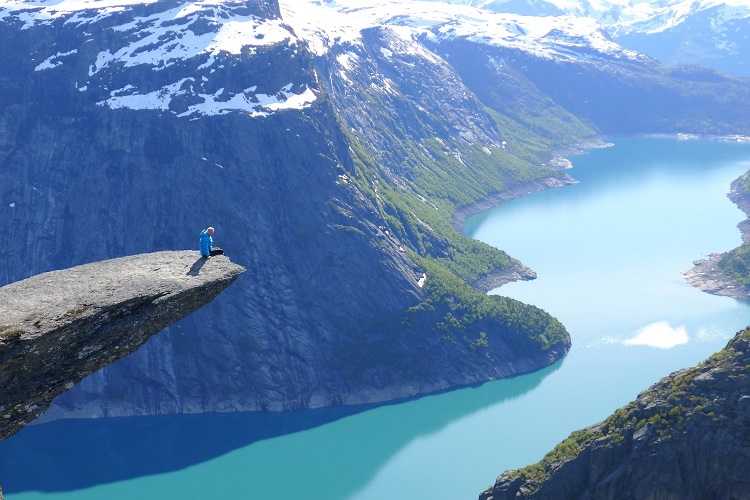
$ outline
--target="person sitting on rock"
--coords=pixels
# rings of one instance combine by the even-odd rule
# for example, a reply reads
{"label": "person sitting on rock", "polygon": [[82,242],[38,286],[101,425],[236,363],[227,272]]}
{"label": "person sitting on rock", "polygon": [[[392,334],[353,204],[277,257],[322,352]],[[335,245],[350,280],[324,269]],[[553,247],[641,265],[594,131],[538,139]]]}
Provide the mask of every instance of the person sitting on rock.
{"label": "person sitting on rock", "polygon": [[224,251],[220,248],[216,247],[213,247],[213,240],[212,236],[214,233],[214,227],[209,227],[200,233],[200,243],[199,241],[200,252],[203,257],[206,257],[218,255],[223,255]]}

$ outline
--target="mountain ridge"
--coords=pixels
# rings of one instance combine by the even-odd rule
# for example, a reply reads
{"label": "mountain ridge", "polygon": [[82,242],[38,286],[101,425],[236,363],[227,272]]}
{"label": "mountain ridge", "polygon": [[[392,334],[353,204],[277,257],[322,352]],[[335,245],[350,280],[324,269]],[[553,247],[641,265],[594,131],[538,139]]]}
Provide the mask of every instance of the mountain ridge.
{"label": "mountain ridge", "polygon": [[[312,21],[324,14],[347,16],[354,29],[316,31],[286,4],[259,0],[245,4],[192,2],[84,4],[103,8],[75,10],[73,4],[58,4],[55,13],[43,13],[48,4],[2,4],[1,47],[33,47],[32,51],[0,49],[0,63],[11,69],[2,81],[0,128],[1,193],[14,247],[5,250],[0,278],[6,281],[111,255],[184,247],[201,227],[216,226],[217,243],[248,266],[250,279],[243,290],[230,290],[211,316],[204,310],[146,345],[139,353],[92,376],[58,399],[46,417],[278,410],[387,401],[525,372],[553,363],[569,350],[570,340],[561,323],[536,307],[482,294],[497,276],[530,277],[509,255],[456,232],[452,215],[462,208],[531,185],[558,185],[571,179],[550,161],[550,152],[598,135],[613,133],[740,132],[750,127],[740,111],[750,99],[746,82],[694,71],[675,74],[647,57],[628,58],[620,48],[602,51],[570,30],[591,21],[545,20],[541,27],[512,15],[502,29],[515,31],[509,47],[456,30],[437,36],[455,17],[441,18],[432,26],[411,26],[405,18],[383,25],[378,11],[315,11]],[[182,333],[207,327],[215,333],[212,343]],[[520,49],[522,27],[538,37]],[[552,47],[559,58],[538,56],[538,48]],[[131,384],[136,375],[148,384]]]}
{"label": "mountain ridge", "polygon": [[[382,127],[383,113],[358,128],[345,127],[322,75],[339,60],[316,59],[293,36],[238,55],[220,51],[201,84],[173,89],[170,82],[183,81],[181,72],[204,64],[212,56],[203,52],[185,62],[163,63],[163,42],[143,51],[146,63],[129,66],[141,36],[149,40],[156,28],[180,55],[182,45],[165,26],[163,11],[176,12],[175,2],[100,12],[73,13],[22,29],[23,17],[6,16],[0,34],[7,40],[33,40],[38,29],[38,60],[21,63],[23,52],[0,51],[0,59],[17,72],[8,75],[0,161],[4,162],[3,194],[15,242],[31,242],[31,251],[14,245],[0,274],[7,280],[96,258],[103,253],[128,253],[139,247],[154,250],[181,246],[197,237],[196,227],[215,226],[217,243],[248,266],[247,288],[230,290],[213,315],[204,310],[146,344],[137,354],[90,377],[58,399],[44,418],[222,411],[280,410],[388,401],[546,367],[567,352],[570,340],[559,322],[537,308],[473,292],[464,280],[500,270],[511,261],[500,251],[456,234],[441,213],[450,207],[427,191],[450,188],[451,203],[474,199],[490,189],[506,189],[494,177],[506,159],[488,115],[473,123],[481,103],[458,90],[450,97],[470,111],[454,120],[436,117],[437,101],[425,95],[420,109],[395,92],[395,110],[412,109],[411,123],[423,122],[422,134],[399,143],[402,125]],[[222,114],[185,113],[216,93],[211,85],[243,90],[241,98],[255,105],[248,81],[258,89],[308,88],[318,96],[306,106],[249,110],[241,107]],[[364,33],[375,43],[370,52],[381,59],[380,40],[409,44],[418,51],[410,63],[427,64],[451,85],[461,84],[441,61],[418,44],[375,29]],[[435,159],[433,174],[450,174],[451,182],[422,186],[421,199],[407,180],[414,165],[401,165],[406,151]],[[111,89],[124,89],[134,79],[132,97],[165,89],[165,108],[128,109],[107,104]],[[187,26],[220,29],[203,3]],[[388,86],[358,96],[350,119],[365,117],[362,110]],[[82,48],[59,65],[35,71],[51,54],[71,52],[77,39]],[[275,2],[250,2],[254,15],[277,19]],[[538,318],[539,331],[521,331],[511,320],[520,314]],[[452,137],[452,130],[466,130],[467,136],[444,149],[436,139]],[[463,177],[468,156],[485,161],[482,170]],[[212,342],[182,333],[208,327],[215,333]],[[442,329],[457,317],[463,329],[447,336]],[[419,255],[440,259],[433,273]],[[56,30],[65,31],[64,47],[54,47]],[[379,135],[383,142],[368,152],[363,146]],[[464,277],[441,273],[442,266],[451,266]],[[264,33],[261,19],[244,20]],[[102,50],[110,36],[119,49]],[[470,181],[473,191],[457,189],[458,183]],[[91,66],[104,52],[106,64]],[[293,100],[276,92],[279,104]],[[182,26],[187,15],[180,15],[173,26]],[[454,296],[467,298],[457,309]],[[108,55],[123,53],[121,62]],[[149,383],[133,385],[134,377]]]}

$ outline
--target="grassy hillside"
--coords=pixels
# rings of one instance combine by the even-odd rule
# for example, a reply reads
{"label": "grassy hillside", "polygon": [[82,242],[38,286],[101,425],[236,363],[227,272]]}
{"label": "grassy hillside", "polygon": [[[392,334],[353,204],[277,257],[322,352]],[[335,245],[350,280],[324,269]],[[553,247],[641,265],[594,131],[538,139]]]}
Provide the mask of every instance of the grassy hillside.
{"label": "grassy hillside", "polygon": [[[479,322],[496,321],[494,328],[521,335],[542,350],[569,339],[563,326],[538,308],[478,292],[468,284],[502,271],[514,263],[504,251],[463,235],[452,227],[452,217],[459,208],[476,203],[492,195],[536,181],[565,176],[561,172],[543,165],[553,148],[570,145],[593,134],[593,130],[549,102],[538,105],[531,86],[526,87],[528,110],[522,103],[509,110],[492,100],[482,101],[458,84],[452,95],[444,86],[447,80],[458,78],[452,70],[440,65],[430,66],[405,54],[385,59],[379,49],[360,56],[362,66],[372,73],[395,76],[385,84],[361,86],[354,92],[333,95],[342,125],[348,136],[354,169],[348,174],[361,192],[375,202],[386,230],[402,242],[404,249],[427,276],[425,291],[428,299],[410,312],[414,317],[434,319],[436,331],[473,332],[467,342],[481,342]],[[422,87],[419,93],[395,80],[402,66],[422,67]],[[374,40],[379,44],[388,43],[387,36],[382,34]],[[351,81],[371,81],[363,76]]]}

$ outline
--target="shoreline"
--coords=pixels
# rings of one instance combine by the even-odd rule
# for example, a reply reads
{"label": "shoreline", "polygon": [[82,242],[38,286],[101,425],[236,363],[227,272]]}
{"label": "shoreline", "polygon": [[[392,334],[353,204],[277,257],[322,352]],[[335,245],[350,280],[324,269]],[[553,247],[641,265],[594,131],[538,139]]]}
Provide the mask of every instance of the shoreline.
{"label": "shoreline", "polygon": [[[495,207],[502,203],[543,191],[550,188],[556,188],[579,183],[578,180],[564,172],[561,176],[549,177],[517,185],[501,192],[493,193],[476,202],[459,208],[453,214],[451,224],[455,231],[463,232],[465,221],[468,217]],[[533,280],[537,278],[537,273],[517,259],[510,256],[512,262],[510,266],[501,270],[483,276],[471,283],[474,288],[486,294],[493,289],[512,282]],[[597,136],[565,148],[555,149],[550,152],[550,159],[546,165],[557,170],[564,170],[572,168],[572,163],[567,157],[586,153],[588,150],[612,146],[612,144]]]}
{"label": "shoreline", "polygon": [[708,255],[708,258],[694,261],[694,266],[691,268],[682,272],[684,278],[687,283],[692,286],[703,292],[715,295],[724,296],[746,301],[750,300],[750,287],[745,287],[737,284],[730,278],[725,275],[718,266],[721,259],[727,253],[716,253]]}
{"label": "shoreline", "polygon": [[[459,232],[463,231],[466,218],[499,205],[503,202],[509,201],[549,189],[578,183],[576,179],[565,173],[559,177],[549,177],[517,185],[505,191],[493,193],[479,201],[459,208],[453,214],[451,224],[454,230]],[[718,268],[718,262],[729,252],[711,254],[705,259],[696,260],[693,267],[682,272],[685,282],[705,292],[750,301],[750,286],[746,287],[737,284]],[[476,289],[486,294],[493,289],[515,281],[532,280],[537,277],[537,273],[517,259],[511,257],[512,263],[509,267],[486,275],[470,284]],[[573,167],[568,157],[586,153],[592,149],[614,146],[605,136],[595,136],[570,146],[551,150],[547,166],[559,170],[565,170]],[[640,137],[668,138],[680,141],[703,140],[743,143],[750,142],[750,136],[737,134],[727,135],[708,135],[681,133],[671,134],[644,134]],[[748,217],[736,225],[741,233],[743,243],[750,243],[750,194],[746,200],[738,188],[739,177],[731,183],[728,196]]]}
{"label": "shoreline", "polygon": [[[560,187],[578,183],[578,181],[568,174],[564,172],[562,176],[548,177],[515,185],[504,191],[492,193],[479,201],[458,208],[453,214],[451,225],[456,231],[461,232],[464,227],[465,219],[470,216],[497,206],[502,202],[512,200],[551,188]],[[566,157],[584,154],[593,149],[610,147],[615,144],[606,141],[604,136],[595,136],[570,146],[551,150],[549,162],[541,165],[560,171],[569,169],[573,167],[572,162]]]}
{"label": "shoreline", "polygon": [[[716,295],[731,297],[740,300],[750,301],[750,286],[744,286],[737,283],[731,278],[725,275],[718,265],[721,260],[728,252],[710,254],[707,258],[694,261],[693,267],[682,272],[684,278],[687,283],[704,292]],[[744,176],[741,176],[731,182],[728,198],[744,212],[747,218],[736,225],[740,231],[743,243],[750,243],[750,198],[745,197],[739,187],[740,179]]]}
{"label": "shoreline", "polygon": [[[550,188],[563,186],[578,183],[575,179],[565,173],[562,178],[556,177],[550,177],[522,184],[508,190],[492,194],[478,202],[460,208],[454,213],[451,224],[454,230],[462,233],[466,218],[470,216],[498,206],[500,203],[523,197]],[[496,288],[509,283],[519,281],[529,281],[537,278],[537,273],[517,259],[511,256],[511,266],[484,275],[470,284],[474,288],[483,293],[487,293]]]}

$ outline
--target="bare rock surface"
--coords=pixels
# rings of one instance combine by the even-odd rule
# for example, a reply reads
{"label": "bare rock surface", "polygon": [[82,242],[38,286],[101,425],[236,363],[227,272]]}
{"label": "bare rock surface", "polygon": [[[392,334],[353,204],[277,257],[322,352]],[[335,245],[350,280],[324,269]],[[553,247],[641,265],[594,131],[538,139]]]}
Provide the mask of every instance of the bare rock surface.
{"label": "bare rock surface", "polygon": [[666,377],[639,395],[635,401],[617,411],[603,422],[573,433],[538,463],[519,470],[505,471],[494,485],[480,495],[480,500],[522,499],[645,499],[750,499],[750,328],[738,333],[726,347],[698,366],[678,371]]}
{"label": "bare rock surface", "polygon": [[695,261],[693,267],[683,272],[684,279],[689,284],[707,293],[735,298],[745,300],[750,300],[750,287],[742,286],[723,273],[719,266],[719,262],[725,254],[711,254],[708,258]]}
{"label": "bare rock surface", "polygon": [[[719,264],[729,252],[723,253],[712,253],[708,258],[694,261],[694,267],[682,272],[687,283],[707,293],[735,298],[743,300],[750,300],[750,287],[738,283],[730,276],[723,272]],[[747,173],[732,182],[728,196],[744,213],[750,217],[750,197],[744,185],[743,180]],[[743,243],[750,243],[750,218],[740,222],[737,226],[741,233]]]}
{"label": "bare rock surface", "polygon": [[205,260],[195,251],[164,251],[112,259],[36,275],[0,288],[0,388],[0,440],[9,437],[46,410],[54,397],[70,388],[89,374],[135,351],[153,335],[211,301],[246,270],[222,255]]}

